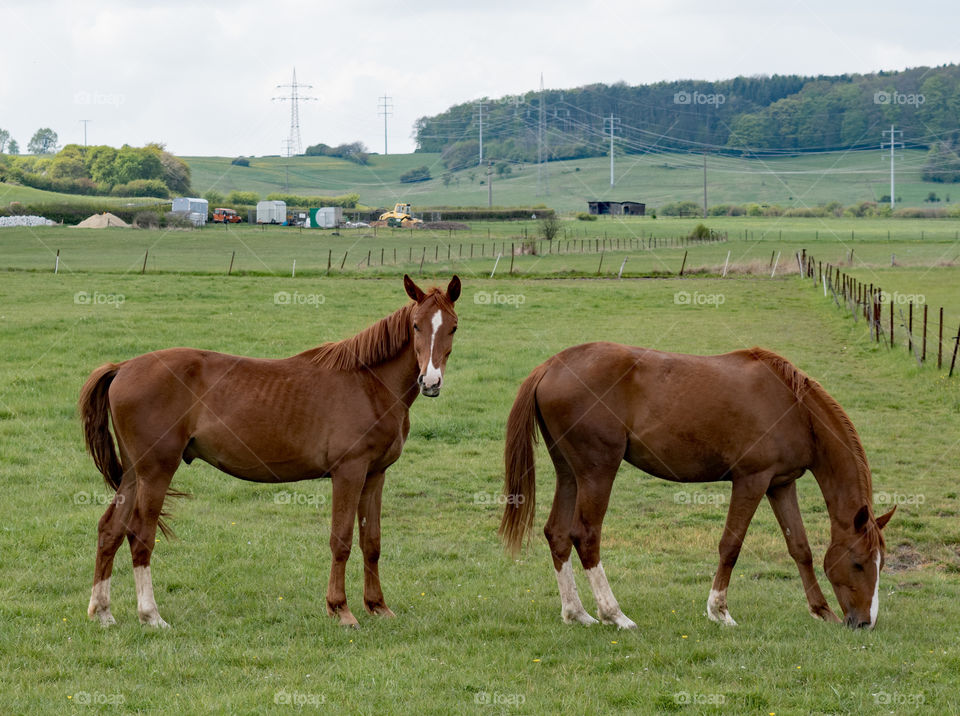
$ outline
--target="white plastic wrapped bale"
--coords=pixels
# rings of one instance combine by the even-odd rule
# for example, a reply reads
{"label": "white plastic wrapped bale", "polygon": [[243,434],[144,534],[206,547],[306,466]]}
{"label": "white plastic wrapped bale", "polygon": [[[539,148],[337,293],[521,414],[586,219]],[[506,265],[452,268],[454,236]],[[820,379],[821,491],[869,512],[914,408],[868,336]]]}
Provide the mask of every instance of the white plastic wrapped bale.
{"label": "white plastic wrapped bale", "polygon": [[54,225],[56,223],[41,216],[29,215],[23,216],[0,216],[0,228],[11,227],[29,227]]}

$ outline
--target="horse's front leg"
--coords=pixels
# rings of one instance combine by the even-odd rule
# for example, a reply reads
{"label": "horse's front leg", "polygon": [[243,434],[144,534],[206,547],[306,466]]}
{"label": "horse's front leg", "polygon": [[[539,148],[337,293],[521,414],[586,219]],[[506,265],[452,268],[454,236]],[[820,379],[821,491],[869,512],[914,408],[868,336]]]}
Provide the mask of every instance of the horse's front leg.
{"label": "horse's front leg", "polygon": [[354,519],[366,477],[367,463],[352,462],[343,464],[332,471],[332,506],[330,540],[330,547],[332,555],[331,571],[326,598],[328,615],[338,617],[341,625],[355,627],[359,624],[347,605],[345,591],[345,567],[351,551]]}
{"label": "horse's front leg", "polygon": [[736,563],[747,529],[761,499],[770,483],[771,476],[766,474],[735,477],[732,484],[731,501],[723,534],[719,546],[719,564],[708,599],[707,614],[711,620],[730,626],[737,626],[727,609],[726,594],[732,570]]}
{"label": "horse's front leg", "polygon": [[395,616],[385,603],[380,583],[378,563],[379,562],[381,529],[380,524],[382,489],[385,477],[384,471],[368,474],[360,496],[357,512],[359,527],[359,539],[364,561],[364,605],[368,612],[386,617]]}
{"label": "horse's front leg", "polygon": [[791,556],[795,560],[800,574],[810,613],[813,617],[826,621],[839,623],[840,619],[829,607],[815,575],[811,552],[799,508],[795,481],[770,489],[766,494],[783,532]]}

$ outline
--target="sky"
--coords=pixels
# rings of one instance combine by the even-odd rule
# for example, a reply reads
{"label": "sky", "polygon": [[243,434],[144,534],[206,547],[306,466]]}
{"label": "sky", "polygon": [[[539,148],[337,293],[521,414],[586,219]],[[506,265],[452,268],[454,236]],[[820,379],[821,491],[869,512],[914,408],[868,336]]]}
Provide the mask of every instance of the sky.
{"label": "sky", "polygon": [[413,151],[412,128],[418,117],[439,113],[452,105],[485,97],[497,98],[538,88],[542,72],[546,88],[569,88],[597,82],[637,84],[680,79],[719,80],[741,75],[863,73],[960,62],[960,3],[920,1],[910,3],[799,1],[785,3],[749,0],[733,3],[697,0],[538,2],[487,0],[483,3],[419,2],[300,2],[295,0],[208,2],[108,2],[104,0],[8,0],[0,13],[0,123],[24,150],[37,128],[52,127],[62,144],[87,142],[117,146],[161,142],[174,154],[229,156],[282,154],[290,133],[290,103],[272,98],[288,95],[294,67],[304,95],[316,98],[299,104],[302,145],[363,141],[373,152],[384,152],[384,122],[378,111],[379,97],[391,96],[392,116],[387,119],[387,151],[392,154]]}

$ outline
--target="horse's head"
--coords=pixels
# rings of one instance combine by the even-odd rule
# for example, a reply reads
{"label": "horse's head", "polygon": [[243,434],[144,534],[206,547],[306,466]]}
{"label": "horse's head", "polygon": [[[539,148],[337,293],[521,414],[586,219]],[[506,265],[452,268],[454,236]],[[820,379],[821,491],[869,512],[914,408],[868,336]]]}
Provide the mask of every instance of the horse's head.
{"label": "horse's head", "polygon": [[836,533],[826,553],[824,564],[826,574],[831,583],[844,615],[845,625],[855,628],[863,627],[872,628],[876,625],[879,603],[879,575],[884,563],[884,542],[881,531],[893,515],[895,508],[874,520],[868,507],[864,505],[857,512],[852,523],[852,530],[843,530]]}
{"label": "horse's head", "polygon": [[445,367],[452,348],[453,335],[457,329],[457,316],[453,306],[461,292],[461,283],[459,277],[454,274],[445,291],[435,288],[424,293],[409,276],[404,275],[404,285],[406,292],[416,303],[411,315],[414,347],[419,369],[418,384],[422,395],[429,397],[438,397],[442,384]]}

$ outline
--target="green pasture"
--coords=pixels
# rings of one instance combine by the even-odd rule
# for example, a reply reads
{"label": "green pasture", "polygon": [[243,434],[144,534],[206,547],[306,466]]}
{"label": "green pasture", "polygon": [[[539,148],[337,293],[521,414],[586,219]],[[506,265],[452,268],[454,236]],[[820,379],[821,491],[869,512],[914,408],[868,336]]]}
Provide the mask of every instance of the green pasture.
{"label": "green pasture", "polygon": [[[191,167],[193,187],[200,193],[213,189],[225,194],[233,190],[257,191],[262,195],[283,191],[304,195],[359,193],[361,203],[368,206],[391,206],[397,201],[408,201],[421,206],[487,206],[486,166],[461,170],[448,175],[439,154],[421,153],[382,156],[372,155],[367,166],[329,157],[251,157],[249,167],[232,165],[229,157],[184,157]],[[513,163],[509,175],[493,177],[493,204],[500,206],[529,206],[544,204],[564,212],[585,211],[587,199],[643,200],[650,208],[681,200],[703,203],[703,161],[701,155],[656,153],[615,157],[616,186],[611,189],[609,157],[548,162],[539,173],[536,164]],[[755,159],[710,156],[707,160],[708,204],[749,203],[810,206],[836,201],[849,205],[864,201],[877,201],[889,192],[889,164],[881,161],[880,151],[858,151],[792,157]],[[896,191],[900,206],[951,206],[960,199],[960,189],[921,181],[921,170],[927,154],[919,150],[906,150],[898,159]],[[403,171],[427,165],[433,178],[429,181],[406,184],[398,180]],[[932,191],[942,202],[931,204],[924,201]]]}
{"label": "green pasture", "polygon": [[[272,486],[243,483],[198,462],[181,468],[173,484],[195,496],[173,503],[178,540],[158,543],[152,567],[160,613],[173,627],[161,632],[139,626],[128,550],[119,551],[112,585],[116,626],[106,631],[86,619],[98,519],[110,496],[83,447],[74,405],[79,387],[93,367],[163,347],[185,345],[262,357],[279,357],[350,335],[402,304],[401,266],[325,276],[326,246],[373,246],[410,240],[227,230],[194,232],[95,232],[61,229],[0,231],[0,487],[0,710],[4,713],[177,712],[200,713],[631,713],[852,714],[953,710],[960,685],[960,489],[955,476],[960,446],[960,380],[871,343],[864,327],[797,275],[700,276],[627,281],[541,280],[556,273],[532,262],[574,267],[574,254],[516,257],[516,276],[489,279],[490,260],[439,262],[424,268],[424,284],[458,270],[465,281],[457,336],[441,397],[414,403],[407,449],[388,475],[384,496],[381,570],[386,598],[398,618],[387,622],[361,612],[362,567],[358,548],[348,565],[347,594],[362,628],[344,631],[325,616],[330,486],[324,481]],[[588,340],[610,340],[674,351],[715,353],[759,344],[780,352],[823,383],[852,416],[871,462],[877,510],[899,505],[886,534],[888,550],[876,630],[856,632],[810,619],[796,570],[769,507],[760,506],[729,588],[730,609],[741,626],[725,629],[706,620],[705,609],[730,488],[727,484],[674,485],[623,467],[605,524],[602,559],[622,608],[640,627],[634,632],[564,626],[549,554],[540,533],[553,494],[552,469],[541,447],[534,543],[516,562],[504,555],[496,536],[502,475],[502,433],[517,386],[533,367],[564,347]],[[880,240],[856,242],[854,271],[884,271],[884,286],[957,296],[958,268],[877,267],[887,251]],[[837,608],[820,565],[829,536],[828,514],[810,475],[799,480],[801,503],[822,586]],[[720,264],[728,251],[764,265],[779,244],[784,255],[799,243],[767,239],[689,248],[697,265]],[[658,256],[672,267],[683,254],[681,248],[630,254],[629,267]],[[929,262],[948,247],[942,243],[902,240]],[[841,241],[806,248],[826,260],[848,249]],[[240,275],[225,277],[226,257],[246,246]],[[588,610],[596,608],[578,565],[577,578]],[[681,293],[715,297],[711,304],[677,301]],[[159,264],[139,274],[146,248]],[[61,248],[61,273],[51,273],[55,248]],[[296,279],[285,271],[298,258]]]}

